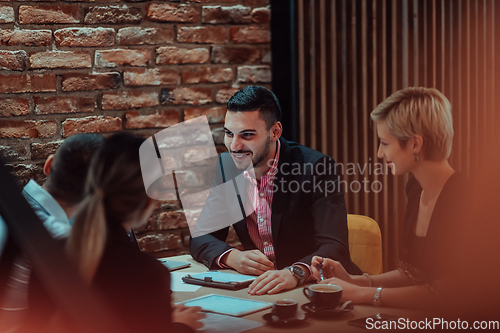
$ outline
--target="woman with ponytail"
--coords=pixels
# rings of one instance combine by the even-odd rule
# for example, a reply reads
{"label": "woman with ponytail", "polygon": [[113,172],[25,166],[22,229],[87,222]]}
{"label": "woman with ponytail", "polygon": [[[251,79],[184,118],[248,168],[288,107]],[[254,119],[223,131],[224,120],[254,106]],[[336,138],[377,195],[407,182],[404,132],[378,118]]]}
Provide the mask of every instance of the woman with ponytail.
{"label": "woman with ponytail", "polygon": [[138,332],[155,332],[190,331],[201,327],[200,319],[204,317],[199,308],[178,307],[174,309],[171,304],[170,277],[169,271],[153,257],[141,252],[128,236],[130,230],[141,226],[148,220],[157,203],[147,196],[142,179],[139,158],[139,148],[144,140],[131,135],[120,133],[107,138],[93,159],[87,179],[85,198],[81,205],[73,226],[67,245],[67,251],[70,258],[76,265],[84,280],[94,289],[98,291],[129,327]]}

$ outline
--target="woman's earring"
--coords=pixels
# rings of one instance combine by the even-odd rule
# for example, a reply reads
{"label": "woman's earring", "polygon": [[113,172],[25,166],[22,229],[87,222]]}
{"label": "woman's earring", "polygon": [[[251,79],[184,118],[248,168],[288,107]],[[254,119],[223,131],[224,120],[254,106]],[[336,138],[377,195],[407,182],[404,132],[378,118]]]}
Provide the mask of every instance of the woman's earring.
{"label": "woman's earring", "polygon": [[416,162],[420,161],[419,160],[419,158],[416,152],[414,152],[415,163]]}

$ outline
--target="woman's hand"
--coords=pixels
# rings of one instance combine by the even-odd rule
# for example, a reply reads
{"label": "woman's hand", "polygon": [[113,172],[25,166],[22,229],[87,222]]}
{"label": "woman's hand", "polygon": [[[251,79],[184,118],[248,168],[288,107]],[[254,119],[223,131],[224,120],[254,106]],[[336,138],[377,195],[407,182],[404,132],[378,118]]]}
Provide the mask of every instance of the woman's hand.
{"label": "woman's hand", "polygon": [[189,307],[182,304],[178,305],[173,305],[172,321],[174,322],[186,324],[194,330],[197,330],[203,327],[203,323],[200,321],[207,316],[201,311],[201,307]]}
{"label": "woman's hand", "polygon": [[352,282],[352,276],[346,272],[342,264],[337,261],[328,258],[324,258],[317,256],[312,257],[311,267],[313,276],[318,282],[321,281],[319,270],[322,264],[323,276],[324,279],[329,279],[335,277],[348,282]]}

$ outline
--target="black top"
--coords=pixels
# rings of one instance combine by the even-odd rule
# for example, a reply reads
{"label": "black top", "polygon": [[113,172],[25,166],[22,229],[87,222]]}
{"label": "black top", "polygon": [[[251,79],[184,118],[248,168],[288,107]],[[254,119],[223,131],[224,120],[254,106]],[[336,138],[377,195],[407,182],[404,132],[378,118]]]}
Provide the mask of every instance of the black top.
{"label": "black top", "polygon": [[[277,172],[275,177],[271,220],[273,244],[274,245],[277,269],[281,269],[296,262],[311,263],[312,256],[316,255],[337,260],[352,274],[361,274],[360,270],[350,259],[348,243],[347,213],[344,198],[344,192],[340,185],[335,163],[332,158],[314,150],[293,142],[288,142],[282,138]],[[192,238],[190,244],[190,252],[194,259],[205,264],[209,269],[218,269],[215,259],[231,247],[224,242],[228,234],[228,226],[212,233]],[[229,153],[222,153],[219,157],[213,188],[237,177],[243,172],[237,169]],[[233,226],[245,250],[257,249],[250,238],[245,218],[241,215],[233,222]],[[235,198],[234,192],[215,193],[211,191],[207,203],[213,200],[215,208],[225,205],[239,205]],[[219,209],[206,213],[210,208],[206,203],[197,223],[216,223],[223,218]]]}
{"label": "black top", "polygon": [[408,200],[405,216],[404,234],[405,246],[405,252],[398,264],[399,268],[411,279],[414,284],[428,284],[432,292],[441,288],[443,280],[449,272],[449,263],[454,254],[453,242],[444,242],[455,224],[459,219],[456,215],[457,211],[455,205],[460,201],[463,191],[465,180],[460,174],[454,173],[447,181],[436,202],[429,225],[426,236],[420,237],[415,235],[415,227],[418,217],[420,199],[422,188],[416,179],[411,175],[406,187],[406,192]]}
{"label": "black top", "polygon": [[140,251],[121,226],[110,224],[109,229],[109,236],[102,259],[93,281],[92,287],[96,289],[117,313],[119,317],[132,331],[141,332],[193,332],[187,325],[171,322],[171,303],[170,274],[168,269],[153,257]]}

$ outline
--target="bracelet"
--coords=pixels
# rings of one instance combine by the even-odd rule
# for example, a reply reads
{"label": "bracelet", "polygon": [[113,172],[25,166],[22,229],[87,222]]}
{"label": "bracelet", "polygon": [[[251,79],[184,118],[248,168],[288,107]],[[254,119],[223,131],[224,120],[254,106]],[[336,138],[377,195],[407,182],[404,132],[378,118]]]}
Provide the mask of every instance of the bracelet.
{"label": "bracelet", "polygon": [[369,284],[369,287],[372,287],[373,286],[372,279],[370,275],[371,274],[365,273],[364,272],[363,276],[366,276],[368,280]]}
{"label": "bracelet", "polygon": [[383,288],[382,287],[378,287],[376,290],[375,295],[374,293],[373,303],[376,307],[380,307],[382,306],[381,297],[381,292]]}

